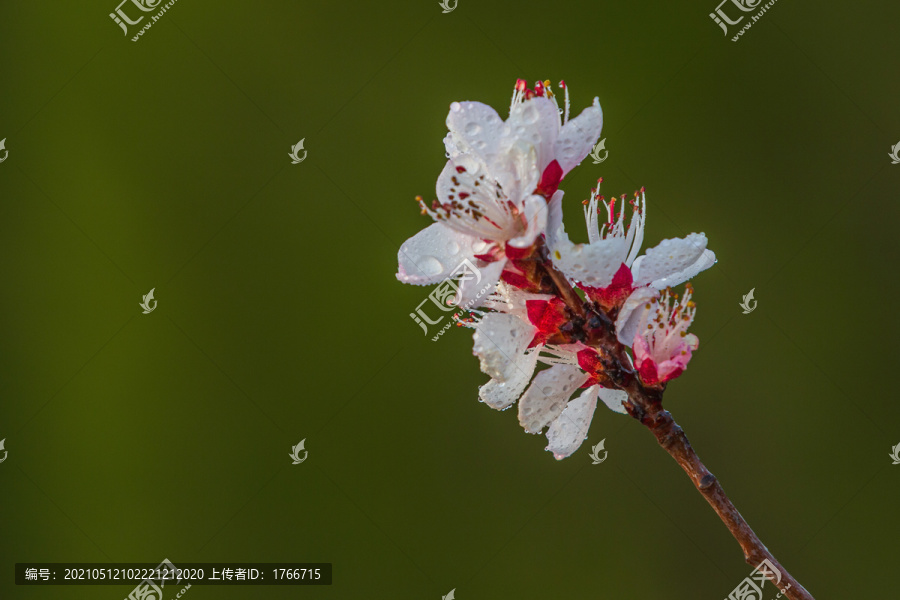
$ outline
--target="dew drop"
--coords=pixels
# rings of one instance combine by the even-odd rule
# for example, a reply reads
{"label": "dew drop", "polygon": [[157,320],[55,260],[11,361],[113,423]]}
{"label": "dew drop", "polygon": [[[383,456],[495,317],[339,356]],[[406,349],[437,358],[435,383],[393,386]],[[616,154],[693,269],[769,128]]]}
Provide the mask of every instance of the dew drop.
{"label": "dew drop", "polygon": [[428,256],[421,260],[417,265],[424,274],[428,276],[435,276],[440,274],[444,269],[443,264],[436,258],[432,256]]}
{"label": "dew drop", "polygon": [[466,125],[465,130],[466,135],[471,137],[475,136],[481,132],[481,126],[475,122],[471,122]]}
{"label": "dew drop", "polygon": [[528,105],[522,112],[522,119],[525,123],[529,124],[533,124],[537,121],[539,116],[536,108],[532,105]]}

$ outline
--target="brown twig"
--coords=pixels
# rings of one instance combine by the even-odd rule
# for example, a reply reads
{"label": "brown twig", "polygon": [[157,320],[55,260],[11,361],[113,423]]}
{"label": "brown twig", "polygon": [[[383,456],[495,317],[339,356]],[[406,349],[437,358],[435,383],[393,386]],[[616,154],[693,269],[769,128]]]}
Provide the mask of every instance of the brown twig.
{"label": "brown twig", "polygon": [[750,527],[726,494],[718,480],[701,462],[682,429],[662,406],[662,397],[665,386],[644,386],[634,371],[626,349],[617,339],[613,322],[614,317],[578,297],[563,274],[556,270],[546,256],[546,250],[542,248],[544,255],[542,265],[554,283],[562,298],[575,314],[583,317],[583,330],[578,333],[577,339],[585,340],[600,351],[604,361],[605,377],[610,384],[627,392],[630,400],[626,404],[630,415],[649,428],[662,448],[670,454],[690,478],[696,488],[717,514],[741,547],[747,563],[757,568],[765,558],[781,573],[780,581],[775,581],[775,573],[769,573],[769,578],[779,586],[784,596],[790,600],[814,600],[813,596],[781,565]]}
{"label": "brown twig", "polygon": [[661,447],[670,454],[690,478],[696,488],[714,510],[742,548],[746,562],[755,567],[767,558],[781,574],[779,586],[789,600],[814,600],[813,596],[780,564],[751,528],[728,497],[718,480],[703,464],[680,426],[675,422],[670,413],[661,406],[662,390],[647,390],[636,381],[627,391],[633,408],[630,412],[653,433]]}
{"label": "brown twig", "polygon": [[583,302],[565,276],[553,266],[548,256],[549,250],[540,238],[537,243],[537,248],[536,252],[541,260],[541,265],[557,290],[560,296],[573,313],[582,318],[586,316],[586,312]]}

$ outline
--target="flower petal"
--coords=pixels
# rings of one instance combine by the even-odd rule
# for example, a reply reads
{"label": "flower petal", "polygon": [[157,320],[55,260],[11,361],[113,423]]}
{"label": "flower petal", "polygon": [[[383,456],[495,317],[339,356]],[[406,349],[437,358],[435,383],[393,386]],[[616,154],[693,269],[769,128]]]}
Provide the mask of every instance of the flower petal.
{"label": "flower petal", "polygon": [[689,280],[701,272],[709,268],[715,264],[717,259],[714,253],[710,250],[706,249],[695,262],[678,272],[663,278],[655,280],[650,284],[653,288],[662,289],[669,287],[673,287]]}
{"label": "flower petal", "polygon": [[474,262],[474,255],[483,253],[488,246],[483,240],[454,230],[439,223],[435,223],[424,229],[408,240],[402,245],[398,254],[399,269],[396,275],[400,282],[416,285],[427,285],[440,282],[455,271],[465,258]]}
{"label": "flower petal", "polygon": [[436,193],[439,206],[433,206],[433,210],[429,212],[437,221],[455,230],[487,240],[504,241],[521,234],[523,228],[521,220],[509,203],[510,197],[506,196],[506,190],[500,189],[494,179],[494,175],[473,154],[465,153],[457,156],[446,163],[436,182]]}
{"label": "flower petal", "polygon": [[488,313],[476,326],[476,330],[473,337],[474,342],[473,353],[479,357],[482,372],[503,383],[514,376],[517,370],[516,360],[525,352],[536,330],[530,323],[512,315],[497,313]]}
{"label": "flower petal", "polygon": [[588,375],[575,365],[558,364],[537,374],[531,385],[522,396],[519,403],[519,421],[527,433],[540,433],[542,429],[556,419],[563,411],[571,394],[575,391],[588,379]]}
{"label": "flower petal", "polygon": [[546,236],[549,248],[555,248],[558,234],[562,230],[564,234],[562,211],[561,205],[564,194],[563,190],[557,190],[548,202],[548,218],[546,226]]}
{"label": "flower petal", "polygon": [[548,441],[547,450],[552,452],[557,461],[567,457],[576,451],[587,437],[589,429],[597,404],[598,391],[603,389],[596,385],[588,388],[577,398],[570,401],[558,418],[551,423],[546,434]]}
{"label": "flower petal", "polygon": [[[480,157],[482,161],[489,165],[495,160],[504,125],[503,121],[492,107],[482,103],[468,101],[452,103],[446,120],[446,124],[450,132],[449,137],[459,152],[471,152]],[[449,150],[451,145],[444,141]]]}
{"label": "flower petal", "polygon": [[600,136],[603,122],[602,110],[596,97],[593,105],[587,108],[577,117],[570,120],[561,128],[559,136],[555,144],[555,156],[563,170],[563,174],[567,173],[580,163],[590,152]]}
{"label": "flower petal", "polygon": [[536,154],[538,170],[540,174],[554,158],[555,146],[560,129],[558,108],[553,101],[545,97],[537,97],[513,105],[506,125],[500,147],[519,151],[519,155],[527,155],[533,147]]}
{"label": "flower petal", "polygon": [[627,415],[628,413],[623,403],[628,400],[628,395],[625,391],[606,388],[600,388],[598,392],[598,397],[608,408],[614,412]]}
{"label": "flower petal", "polygon": [[[693,233],[684,238],[674,238],[664,240],[654,248],[648,249],[645,255],[637,259],[632,266],[635,286],[648,285],[660,289],[683,282],[715,263],[715,254],[706,251],[707,239],[704,233]],[[685,274],[689,275],[681,279]]]}
{"label": "flower petal", "polygon": [[635,289],[625,301],[618,314],[616,321],[616,332],[619,342],[628,347],[632,346],[643,313],[647,310],[646,304],[654,301],[660,295],[656,289],[645,286]]}
{"label": "flower petal", "polygon": [[479,388],[479,399],[492,408],[499,410],[505,409],[515,402],[521,395],[530,381],[535,369],[540,349],[536,348],[518,356],[515,361],[515,369],[511,370],[511,375],[505,382],[493,379]]}
{"label": "flower petal", "polygon": [[569,278],[592,287],[606,287],[611,283],[614,275],[626,258],[628,251],[626,237],[610,237],[588,244],[575,244],[570,241],[563,227],[559,226],[553,238],[554,244],[550,248],[550,257],[553,264]]}
{"label": "flower petal", "polygon": [[537,195],[532,195],[525,199],[523,211],[527,224],[527,228],[524,235],[508,240],[510,245],[517,248],[526,248],[531,246],[534,242],[538,235],[544,232],[546,228],[548,215],[548,208],[546,200],[542,197]]}
{"label": "flower petal", "polygon": [[460,282],[459,291],[453,303],[467,311],[482,306],[496,289],[506,261],[499,260],[478,268],[477,273],[469,273],[471,279],[464,279]]}

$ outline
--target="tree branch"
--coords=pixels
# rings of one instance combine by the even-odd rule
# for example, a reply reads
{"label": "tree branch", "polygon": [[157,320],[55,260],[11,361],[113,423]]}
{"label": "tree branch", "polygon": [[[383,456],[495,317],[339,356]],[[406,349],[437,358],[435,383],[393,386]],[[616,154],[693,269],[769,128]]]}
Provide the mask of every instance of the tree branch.
{"label": "tree branch", "polygon": [[769,560],[781,574],[780,586],[786,597],[792,600],[814,600],[813,596],[780,564],[751,528],[728,497],[718,480],[703,464],[682,429],[674,420],[671,414],[661,406],[662,390],[646,390],[636,379],[627,391],[634,409],[632,415],[649,428],[656,438],[660,446],[670,454],[690,478],[696,488],[714,510],[742,548],[746,562],[756,568],[765,558]]}
{"label": "tree branch", "polygon": [[768,574],[770,580],[779,585],[784,596],[790,600],[814,600],[813,596],[782,566],[756,535],[731,501],[716,478],[701,461],[681,428],[661,405],[665,385],[645,387],[634,370],[627,349],[617,339],[614,322],[617,310],[607,315],[601,308],[579,298],[563,273],[559,272],[549,259],[547,247],[539,241],[536,250],[541,259],[540,263],[563,299],[575,315],[582,317],[580,329],[572,339],[582,340],[601,351],[601,359],[604,364],[605,386],[618,388],[627,392],[629,400],[626,404],[629,414],[650,429],[663,449],[670,454],[690,478],[696,488],[717,514],[741,547],[746,562],[756,568],[766,558],[781,574],[780,582],[773,579],[774,573]]}

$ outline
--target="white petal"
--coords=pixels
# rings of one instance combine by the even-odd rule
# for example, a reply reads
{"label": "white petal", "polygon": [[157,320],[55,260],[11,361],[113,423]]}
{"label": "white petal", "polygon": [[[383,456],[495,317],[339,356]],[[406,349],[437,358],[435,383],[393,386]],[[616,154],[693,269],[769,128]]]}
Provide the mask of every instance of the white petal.
{"label": "white petal", "polygon": [[565,174],[580,163],[590,152],[600,136],[603,122],[602,110],[596,97],[592,106],[587,108],[577,117],[568,121],[562,128],[555,145],[555,156]]}
{"label": "white petal", "polygon": [[558,364],[537,374],[528,390],[522,396],[519,403],[519,422],[528,433],[538,433],[561,414],[565,408],[569,397],[588,379],[588,375],[575,365]]}
{"label": "white petal", "polygon": [[628,252],[627,241],[625,237],[611,237],[589,244],[575,244],[570,241],[564,229],[559,227],[554,238],[555,245],[551,247],[550,258],[554,265],[570,279],[581,282],[593,287],[605,287],[611,283],[614,275],[624,262]]}
{"label": "white petal", "polygon": [[628,413],[623,403],[628,399],[628,394],[624,391],[605,388],[597,386],[599,388],[598,393],[598,397],[611,411],[627,415]]}
{"label": "white petal", "polygon": [[491,164],[496,156],[504,125],[503,121],[492,107],[479,102],[455,102],[451,105],[446,122],[450,135],[458,150],[472,152],[478,155],[487,164]]}
{"label": "white petal", "polygon": [[549,249],[556,248],[557,238],[561,230],[564,234],[562,211],[562,201],[564,194],[563,190],[557,190],[548,203],[548,219],[546,227],[546,236]]}
{"label": "white petal", "polygon": [[554,102],[547,98],[537,97],[521,103],[515,104],[507,121],[501,144],[501,149],[515,149],[522,155],[526,155],[532,147],[536,153],[538,169],[541,173],[554,157],[554,151],[560,129],[558,108]]}
{"label": "white petal", "polygon": [[502,151],[491,166],[491,174],[496,180],[506,196],[520,206],[523,198],[533,193],[540,179],[542,171],[539,165],[539,148],[523,141],[519,141]]}
{"label": "white petal", "polygon": [[459,143],[453,133],[447,133],[443,141],[445,146],[445,151],[448,159],[454,159],[463,153],[460,147],[465,145]]}
{"label": "white petal", "polygon": [[532,245],[537,237],[546,229],[548,214],[548,208],[546,200],[542,197],[538,195],[530,195],[525,201],[523,209],[527,224],[527,228],[524,235],[508,240],[511,246],[519,248],[526,248]]}
{"label": "white petal", "polygon": [[577,398],[570,401],[560,416],[550,424],[547,433],[548,443],[546,450],[551,451],[556,459],[560,460],[569,456],[575,452],[587,437],[589,429],[597,403],[598,392],[601,388],[596,385],[587,389]]}
{"label": "white petal", "polygon": [[405,242],[398,253],[399,270],[396,276],[401,282],[417,285],[427,285],[440,282],[457,269],[464,259],[474,261],[474,255],[483,253],[488,245],[482,240],[451,229],[439,223],[434,223]]}
{"label": "white petal", "polygon": [[635,289],[629,296],[623,304],[618,314],[616,321],[616,331],[619,342],[628,347],[632,346],[642,315],[646,310],[646,304],[658,298],[659,293],[656,289],[644,286]]}
{"label": "white petal", "polygon": [[695,262],[684,269],[678,272],[663,278],[657,279],[650,283],[651,286],[660,290],[678,285],[691,279],[698,274],[714,265],[716,261],[716,255],[710,250],[706,249]]}
{"label": "white petal", "polygon": [[509,207],[505,190],[498,189],[494,176],[476,156],[470,153],[462,153],[446,163],[436,182],[436,193],[439,204],[458,203],[462,206],[473,208],[485,218],[474,218],[471,213],[461,209],[451,210],[450,216],[446,216],[442,209],[436,209],[437,217],[442,217],[439,222],[452,229],[484,239],[499,241],[505,241],[520,234],[522,230],[521,220]]}
{"label": "white petal", "polygon": [[530,381],[537,363],[539,348],[535,348],[518,356],[515,362],[516,367],[509,378],[503,382],[493,379],[479,388],[479,398],[490,407],[498,410],[502,410],[508,407],[518,399]]}
{"label": "white petal", "polygon": [[506,261],[500,260],[478,268],[478,273],[467,272],[471,279],[461,280],[458,296],[454,299],[454,304],[466,310],[481,307],[495,291]]}
{"label": "white petal", "polygon": [[[632,265],[635,286],[652,284],[655,288],[657,282],[671,279],[683,272],[689,271],[692,266],[699,261],[701,266],[707,262],[709,257],[703,258],[707,243],[707,237],[702,233],[693,233],[684,238],[674,238],[664,240],[655,247],[650,249]],[[713,263],[708,263],[693,274],[709,267]]]}
{"label": "white petal", "polygon": [[517,370],[516,362],[520,355],[524,353],[534,336],[536,329],[531,323],[512,315],[497,313],[489,313],[476,325],[473,352],[479,358],[482,372],[501,382],[511,379]]}

